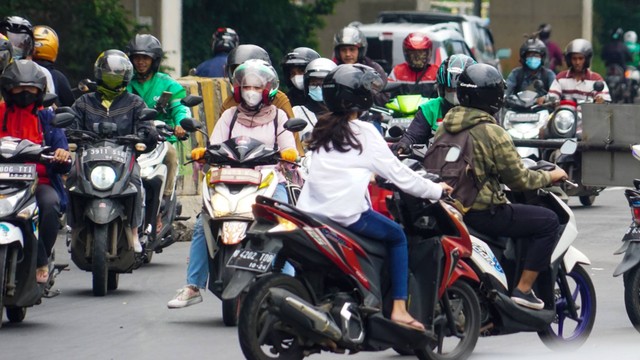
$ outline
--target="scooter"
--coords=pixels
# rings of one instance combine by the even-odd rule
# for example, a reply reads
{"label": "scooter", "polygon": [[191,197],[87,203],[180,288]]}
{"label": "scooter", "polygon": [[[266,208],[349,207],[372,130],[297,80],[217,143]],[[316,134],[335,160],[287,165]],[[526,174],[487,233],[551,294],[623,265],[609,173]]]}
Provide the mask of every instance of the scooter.
{"label": "scooter", "polygon": [[[259,141],[245,136],[240,136],[215,145],[208,145],[204,159],[209,168],[206,172],[202,186],[203,208],[201,214],[209,257],[209,276],[208,289],[222,300],[223,323],[228,326],[236,326],[238,317],[241,298],[222,299],[222,292],[234,274],[234,269],[226,266],[233,253],[245,246],[246,230],[254,220],[251,208],[257,196],[272,196],[275,192],[278,182],[278,175],[275,168],[279,160],[279,152],[277,148],[269,148]],[[181,122],[181,126],[188,132],[200,131],[208,142],[208,136],[202,129],[202,125],[194,120],[186,119]],[[299,119],[291,119],[284,124],[284,128],[294,132],[301,130],[307,125],[306,121]],[[257,166],[264,166],[261,170],[255,170]]]}
{"label": "scooter", "polygon": [[[623,243],[621,247],[613,253],[616,255],[624,254],[624,257],[613,273],[615,277],[623,275],[625,308],[628,316],[635,329],[640,332],[640,179],[633,179],[634,189],[625,189],[625,196],[627,200],[632,214],[632,221],[629,228],[622,239]],[[640,160],[640,145],[634,145],[632,148],[632,153],[635,158]]]}
{"label": "scooter", "polygon": [[13,323],[21,322],[25,319],[27,308],[41,303],[43,297],[54,297],[60,293],[51,290],[58,274],[67,268],[69,264],[55,264],[55,251],[49,257],[49,279],[45,285],[37,284],[36,277],[38,242],[38,207],[36,203],[35,191],[38,180],[35,163],[49,163],[54,156],[48,153],[52,150],[30,141],[4,136],[0,141],[0,187],[2,194],[0,201],[0,328],[2,324],[3,311],[5,308],[8,320]]}

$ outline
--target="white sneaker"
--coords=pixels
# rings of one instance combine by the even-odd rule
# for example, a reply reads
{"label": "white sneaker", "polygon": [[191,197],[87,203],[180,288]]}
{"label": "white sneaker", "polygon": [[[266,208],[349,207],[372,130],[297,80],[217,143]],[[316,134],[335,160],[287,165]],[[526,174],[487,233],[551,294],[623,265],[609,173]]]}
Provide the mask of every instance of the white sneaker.
{"label": "white sneaker", "polygon": [[202,297],[199,290],[197,289],[194,290],[192,286],[187,285],[181,289],[179,289],[175,297],[167,303],[168,308],[173,309],[182,308],[196,304],[202,302]]}
{"label": "white sneaker", "polygon": [[134,248],[134,252],[137,253],[141,253],[143,252],[143,248],[139,240],[134,240],[133,242]]}

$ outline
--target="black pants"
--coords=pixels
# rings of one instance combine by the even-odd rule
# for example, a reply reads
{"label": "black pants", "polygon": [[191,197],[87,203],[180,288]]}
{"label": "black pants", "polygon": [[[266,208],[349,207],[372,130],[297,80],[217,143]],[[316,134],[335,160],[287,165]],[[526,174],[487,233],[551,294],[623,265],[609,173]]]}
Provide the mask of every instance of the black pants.
{"label": "black pants", "polygon": [[464,222],[470,227],[489,236],[502,236],[523,239],[530,241],[524,266],[524,270],[539,271],[545,270],[549,266],[550,260],[559,232],[559,219],[553,211],[540,206],[520,204],[505,204],[497,206],[492,210],[476,211],[469,211],[464,218]]}
{"label": "black pants", "polygon": [[48,264],[48,259],[51,254],[58,232],[60,224],[60,199],[58,194],[54,188],[50,185],[44,184],[38,184],[36,191],[36,201],[38,205],[39,217],[39,225],[38,229],[39,239],[38,243],[37,266],[41,267]]}

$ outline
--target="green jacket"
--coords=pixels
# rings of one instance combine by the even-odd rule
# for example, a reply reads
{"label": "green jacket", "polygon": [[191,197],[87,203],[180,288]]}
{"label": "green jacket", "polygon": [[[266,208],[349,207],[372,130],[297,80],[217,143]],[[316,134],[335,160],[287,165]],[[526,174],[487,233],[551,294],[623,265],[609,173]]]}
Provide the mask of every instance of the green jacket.
{"label": "green jacket", "polygon": [[427,122],[430,128],[435,132],[439,126],[438,121],[443,118],[443,113],[442,109],[444,105],[445,101],[443,97],[434,98],[419,106],[419,108]]}
{"label": "green jacket", "polygon": [[[156,72],[151,79],[143,83],[138,82],[135,78],[127,85],[127,90],[142,97],[146,105],[150,108],[154,108],[157,102],[164,91],[172,92],[172,96],[168,106],[166,114],[161,114],[159,120],[163,121],[172,127],[179,125],[181,120],[191,116],[189,108],[181,104],[179,100],[186,96],[186,90],[175,80],[165,73]],[[167,139],[171,143],[178,141],[174,135]]]}
{"label": "green jacket", "polygon": [[534,171],[526,169],[523,165],[510,136],[504,129],[497,124],[495,119],[487,113],[477,109],[458,106],[450,110],[445,117],[435,136],[435,143],[443,130],[452,133],[456,133],[473,126],[470,132],[474,146],[474,165],[479,181],[484,184],[471,208],[475,210],[485,210],[494,205],[508,203],[505,196],[499,184],[503,183],[513,190],[537,189],[551,184],[550,174],[546,171]]}

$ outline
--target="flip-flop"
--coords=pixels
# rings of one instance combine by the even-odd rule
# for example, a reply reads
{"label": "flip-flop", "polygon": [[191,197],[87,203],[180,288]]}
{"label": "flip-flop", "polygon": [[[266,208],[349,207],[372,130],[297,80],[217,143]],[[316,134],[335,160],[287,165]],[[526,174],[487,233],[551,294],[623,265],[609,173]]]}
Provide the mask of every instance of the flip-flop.
{"label": "flip-flop", "polygon": [[48,267],[46,268],[38,268],[36,271],[36,279],[37,283],[41,284],[45,284],[48,282],[49,274]]}
{"label": "flip-flop", "polygon": [[423,325],[418,321],[414,319],[408,323],[392,320],[394,323],[406,328],[422,332],[426,331]]}

